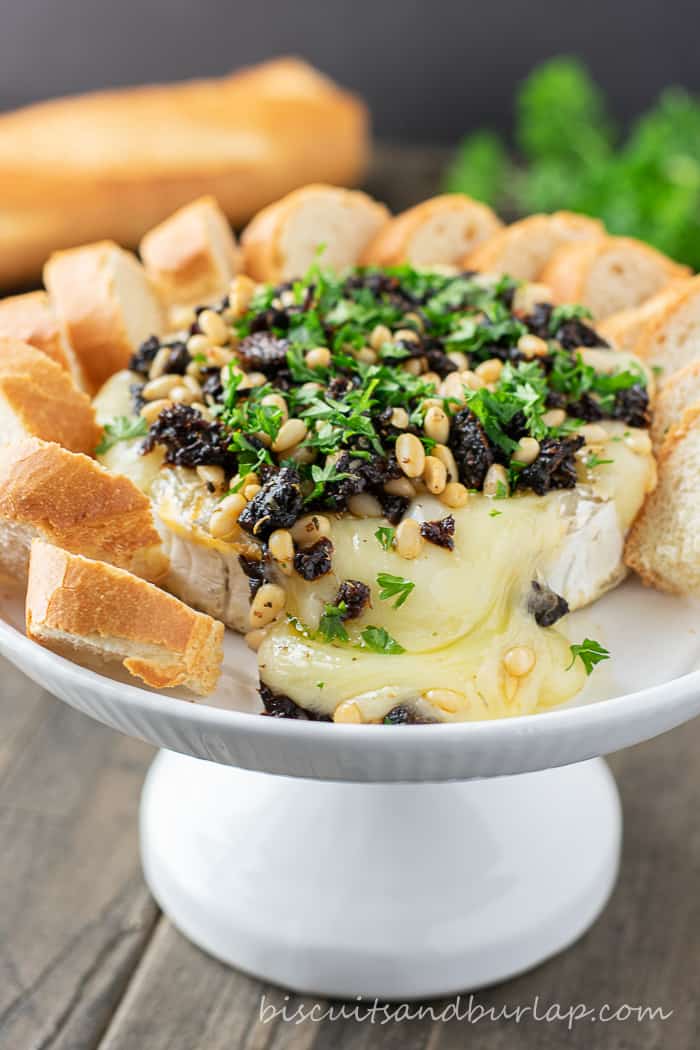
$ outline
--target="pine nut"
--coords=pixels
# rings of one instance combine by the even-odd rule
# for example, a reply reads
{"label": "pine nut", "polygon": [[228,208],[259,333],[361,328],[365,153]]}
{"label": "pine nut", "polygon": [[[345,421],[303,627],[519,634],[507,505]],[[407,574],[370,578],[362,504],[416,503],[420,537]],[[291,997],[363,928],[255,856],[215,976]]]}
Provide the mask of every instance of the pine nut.
{"label": "pine nut", "polygon": [[250,472],[243,477],[242,482],[242,487],[244,488],[248,486],[255,485],[261,486],[260,478],[258,474],[254,472]]}
{"label": "pine nut", "polygon": [[513,454],[513,460],[524,465],[529,465],[535,461],[539,455],[540,451],[540,445],[538,441],[531,437],[524,437],[519,440],[517,449]]}
{"label": "pine nut", "polygon": [[383,516],[383,510],[380,503],[375,497],[368,493],[360,493],[350,497],[348,501],[348,508],[353,515],[362,518],[377,518]]}
{"label": "pine nut", "polygon": [[225,471],[221,466],[215,465],[200,465],[195,468],[198,475],[214,492],[219,492],[223,490],[225,483]]}
{"label": "pine nut", "polygon": [[385,343],[391,342],[392,338],[392,334],[389,328],[384,325],[376,325],[373,329],[369,340],[369,344],[372,349],[379,352]]}
{"label": "pine nut", "polygon": [[440,460],[444,465],[446,469],[448,483],[457,481],[459,476],[458,470],[454,456],[451,450],[447,445],[438,443],[432,450],[431,455]]}
{"label": "pine nut", "polygon": [[197,396],[183,384],[178,384],[180,385],[173,386],[169,392],[170,398],[176,403],[190,404]]}
{"label": "pine nut", "polygon": [[212,310],[203,310],[198,317],[198,324],[203,333],[208,336],[212,343],[216,345],[223,345],[228,341],[229,335],[229,331],[221,316],[216,312]]}
{"label": "pine nut", "polygon": [[543,284],[533,282],[519,286],[516,290],[513,299],[512,308],[514,313],[525,315],[529,315],[538,303],[546,303],[551,302],[552,297],[552,293],[549,287]]}
{"label": "pine nut", "polygon": [[182,385],[188,389],[198,398],[202,398],[202,389],[199,381],[192,376],[187,374],[182,377]]}
{"label": "pine nut", "polygon": [[449,418],[442,407],[433,405],[427,410],[424,421],[424,430],[427,436],[439,443],[444,445],[447,441],[449,436],[450,424]]}
{"label": "pine nut", "polygon": [[282,425],[272,446],[273,451],[278,452],[283,452],[297,445],[307,437],[308,431],[306,424],[300,419],[295,417],[287,419]]}
{"label": "pine nut", "polygon": [[507,471],[501,464],[492,464],[487,471],[483,486],[483,494],[489,496],[508,496],[509,492],[509,487]]}
{"label": "pine nut", "polygon": [[413,311],[406,314],[404,318],[405,322],[413,324],[419,332],[423,332],[425,327],[423,320],[418,313]]}
{"label": "pine nut", "polygon": [[406,429],[409,423],[409,419],[408,412],[403,407],[397,407],[393,409],[390,420],[391,425],[399,429]]}
{"label": "pine nut", "polygon": [[606,443],[609,439],[609,435],[605,428],[596,424],[586,424],[579,429],[578,433],[584,438],[586,445],[597,445]]}
{"label": "pine nut", "polygon": [[403,362],[402,369],[411,375],[417,377],[421,375],[425,366],[425,358],[412,358]]}
{"label": "pine nut", "polygon": [[626,445],[634,452],[641,455],[649,454],[652,447],[650,437],[646,431],[638,431],[634,432],[630,432],[624,439]]}
{"label": "pine nut", "polygon": [[267,632],[262,628],[255,628],[244,635],[244,639],[249,648],[257,652],[265,638]]}
{"label": "pine nut", "polygon": [[268,542],[268,548],[273,559],[277,562],[281,571],[286,575],[291,575],[293,570],[294,552],[294,544],[291,532],[286,529],[277,529],[271,533]]}
{"label": "pine nut", "polygon": [[144,400],[149,401],[155,400],[166,397],[170,394],[171,390],[181,384],[182,377],[174,374],[166,374],[155,379],[149,381],[142,387],[141,396]]}
{"label": "pine nut", "polygon": [[258,484],[249,484],[244,487],[242,491],[245,498],[249,503],[261,490],[262,486]]}
{"label": "pine nut", "polygon": [[467,356],[463,353],[459,351],[452,351],[447,354],[450,361],[456,365],[459,371],[467,370],[469,366],[469,362]]}
{"label": "pine nut", "polygon": [[141,417],[145,419],[147,423],[151,424],[157,419],[161,412],[168,408],[172,407],[173,401],[167,398],[162,398],[147,403],[141,408],[140,413]]}
{"label": "pine nut", "polygon": [[491,358],[480,364],[475,370],[475,374],[479,376],[486,384],[495,383],[499,380],[503,369],[503,362],[497,358]]}
{"label": "pine nut", "polygon": [[191,307],[175,306],[170,310],[170,319],[172,328],[179,331],[188,329],[196,319],[195,311]]}
{"label": "pine nut", "polygon": [[305,355],[305,362],[308,367],[313,369],[318,368],[327,368],[331,363],[331,353],[329,349],[325,347],[318,347],[308,351]]}
{"label": "pine nut", "polygon": [[358,361],[368,364],[373,364],[377,362],[378,358],[376,351],[369,346],[365,346],[358,350],[353,354]]}
{"label": "pine nut", "polygon": [[517,348],[525,357],[530,358],[545,356],[548,352],[548,345],[546,341],[537,336],[528,333],[521,336],[518,341]]}
{"label": "pine nut", "polygon": [[483,388],[485,385],[483,379],[471,370],[467,370],[461,374],[461,379],[464,385],[466,385],[469,389],[476,390]]}
{"label": "pine nut", "polygon": [[240,274],[234,277],[230,284],[228,297],[229,301],[229,307],[233,312],[236,319],[245,313],[256,290],[256,284],[252,279],[245,275]]}
{"label": "pine nut", "polygon": [[451,508],[459,508],[465,506],[468,500],[468,490],[464,485],[458,482],[451,482],[446,485],[444,490],[439,497],[442,503]]}
{"label": "pine nut", "polygon": [[343,701],[335,710],[333,716],[334,723],[343,724],[359,724],[364,722],[359,706],[353,701]]}
{"label": "pine nut", "polygon": [[522,677],[531,672],[535,665],[536,661],[536,655],[534,651],[530,646],[522,645],[518,645],[508,650],[503,657],[503,665],[508,674],[517,678]]}
{"label": "pine nut", "polygon": [[423,373],[422,378],[426,384],[430,384],[434,386],[436,390],[441,384],[442,380],[439,374],[433,371],[428,371]]}
{"label": "pine nut", "polygon": [[209,347],[205,353],[207,364],[213,367],[222,367],[235,360],[235,356],[232,351],[221,347]]}
{"label": "pine nut", "polygon": [[409,477],[421,477],[425,464],[425,453],[422,443],[415,435],[408,433],[400,435],[396,442],[396,458],[404,473]]}
{"label": "pine nut", "polygon": [[419,523],[415,519],[409,518],[405,518],[398,526],[396,530],[396,550],[399,555],[405,559],[412,560],[418,557],[421,552],[424,540],[421,535]]}
{"label": "pine nut", "polygon": [[286,453],[286,457],[300,465],[307,465],[316,461],[318,453],[315,448],[302,445],[298,445]]}
{"label": "pine nut", "polygon": [[248,372],[250,373],[245,373],[243,379],[239,385],[239,390],[248,389],[264,385],[268,382],[267,378],[263,373],[257,372]]}
{"label": "pine nut", "polygon": [[414,330],[403,328],[405,329],[400,329],[394,332],[393,337],[393,341],[400,341],[414,343],[418,343],[420,339],[419,335]]}
{"label": "pine nut", "polygon": [[209,523],[209,532],[215,538],[223,538],[230,535],[234,531],[239,516],[246,504],[245,497],[240,493],[232,493],[221,501],[211,517]]}
{"label": "pine nut", "polygon": [[293,540],[299,547],[304,548],[312,546],[320,539],[330,537],[331,531],[331,525],[329,519],[322,515],[313,514],[304,516],[298,519],[291,528],[290,533]]}
{"label": "pine nut", "polygon": [[453,714],[457,712],[465,699],[464,694],[448,689],[431,689],[422,694],[424,699],[429,703],[446,713]]}
{"label": "pine nut", "polygon": [[199,333],[197,333],[189,338],[187,342],[187,350],[192,356],[205,353],[211,348],[212,344],[211,340],[204,335]]}
{"label": "pine nut", "polygon": [[423,473],[423,479],[429,492],[434,495],[438,495],[445,490],[447,482],[447,473],[444,465],[438,458],[428,455],[425,459],[425,465]]}
{"label": "pine nut", "polygon": [[270,406],[279,409],[282,414],[281,423],[285,422],[288,418],[288,407],[286,401],[281,395],[272,393],[264,396],[261,400],[261,404],[264,406]]}
{"label": "pine nut", "polygon": [[307,396],[322,391],[323,387],[320,383],[310,381],[303,384],[299,389],[299,393]]}
{"label": "pine nut", "polygon": [[439,387],[439,393],[442,397],[451,399],[461,404],[465,404],[467,400],[465,390],[465,384],[462,378],[462,373],[453,372],[448,375]]}
{"label": "pine nut", "polygon": [[400,478],[390,480],[384,484],[384,490],[387,494],[404,498],[409,500],[414,498],[416,494],[415,487],[406,476]]}
{"label": "pine nut", "polygon": [[163,346],[157,352],[151,364],[148,375],[150,379],[156,379],[166,373],[167,366],[169,362],[171,352],[171,348],[167,346]]}
{"label": "pine nut", "polygon": [[264,627],[273,621],[284,609],[286,602],[286,595],[284,589],[276,584],[264,583],[259,589],[252,601],[249,616],[249,621],[252,627]]}
{"label": "pine nut", "polygon": [[199,381],[201,366],[200,362],[196,360],[192,360],[187,366],[185,374],[191,376]]}
{"label": "pine nut", "polygon": [[562,409],[552,409],[542,415],[542,419],[546,426],[552,428],[560,427],[564,422],[566,418],[566,412]]}

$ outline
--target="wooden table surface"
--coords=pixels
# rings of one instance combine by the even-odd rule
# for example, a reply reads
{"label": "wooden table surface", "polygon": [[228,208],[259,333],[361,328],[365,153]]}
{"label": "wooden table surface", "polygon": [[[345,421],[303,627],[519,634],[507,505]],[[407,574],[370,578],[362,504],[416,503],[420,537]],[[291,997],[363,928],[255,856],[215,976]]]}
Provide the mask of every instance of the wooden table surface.
{"label": "wooden table surface", "polygon": [[[261,1019],[261,999],[282,1006],[284,993],[225,967],[202,954],[175,931],[150,898],[140,871],[137,840],[137,811],[140,787],[153,749],[104,728],[48,696],[9,665],[0,661],[0,1040],[1,1050],[305,1050],[363,1050],[446,1050],[478,1046],[480,1050],[547,1050],[564,1047],[601,1050],[695,1050],[700,1044],[700,721],[612,758],[625,806],[625,845],[620,879],[609,907],[597,924],[574,948],[523,977],[475,995],[471,1019],[481,1007],[494,1012],[537,1006],[541,1016],[553,1003],[565,1010],[577,1003],[599,1011],[605,1004],[658,1007],[672,1015],[665,1020],[590,1022],[511,1020],[395,1020],[387,1025],[353,1020],[291,1022]],[[398,207],[433,191],[436,161],[423,152],[401,162],[402,180],[383,193]],[[388,167],[376,170],[372,186],[381,192],[397,158],[387,153]],[[301,1001],[292,996],[286,1005],[289,1015]]]}

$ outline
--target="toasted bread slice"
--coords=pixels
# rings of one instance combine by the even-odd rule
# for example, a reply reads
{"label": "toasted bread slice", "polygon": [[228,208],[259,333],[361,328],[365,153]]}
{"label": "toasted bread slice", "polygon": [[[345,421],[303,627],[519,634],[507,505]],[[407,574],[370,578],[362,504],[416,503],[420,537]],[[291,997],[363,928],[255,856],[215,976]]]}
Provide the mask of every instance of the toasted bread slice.
{"label": "toasted bread slice", "polygon": [[625,548],[625,563],[637,572],[645,584],[673,593],[700,596],[700,404],[684,411],[680,423],[667,434],[658,458],[658,485],[645,504],[630,533]]}
{"label": "toasted bread slice", "polygon": [[361,262],[369,265],[390,266],[405,262],[421,267],[434,264],[456,265],[478,245],[494,235],[502,226],[501,221],[489,207],[463,194],[445,194],[429,199],[394,217],[376,235],[364,251]]}
{"label": "toasted bread slice", "polygon": [[640,305],[614,313],[599,323],[598,330],[617,349],[635,353],[648,327],[665,311],[666,307],[674,303],[680,292],[690,280],[687,276],[675,280]]}
{"label": "toasted bread slice", "polygon": [[32,436],[55,442],[75,452],[93,453],[101,432],[95,421],[94,411],[87,395],[76,387],[66,371],[42,351],[19,340],[0,336],[0,443]]}
{"label": "toasted bread slice", "polygon": [[92,392],[96,391],[113,373],[127,367],[130,357],[143,340],[162,331],[164,324],[162,308],[155,291],[144,269],[133,254],[123,250],[110,240],[52,254],[44,269],[44,280],[60,322],[68,340],[78,356]]}
{"label": "toasted bread slice", "polygon": [[40,644],[69,658],[91,662],[96,658],[105,663],[119,661],[133,675],[155,688],[185,686],[198,695],[207,695],[213,691],[218,680],[223,656],[223,625],[204,614],[196,612],[174,597],[125,570],[69,552],[37,539],[32,542],[26,603],[26,630],[29,637]]}
{"label": "toasted bread slice", "polygon": [[598,238],[587,238],[564,245],[555,252],[541,273],[541,280],[551,288],[556,303],[580,303],[588,307],[598,320],[625,309],[639,305],[676,280],[690,274],[688,267],[678,264],[652,247],[632,238],[605,236]]}
{"label": "toasted bread slice", "polygon": [[687,409],[700,404],[700,357],[671,376],[662,386],[654,404],[653,418],[650,432],[654,449],[658,452],[671,429],[678,423]]}
{"label": "toasted bread slice", "polygon": [[554,253],[565,244],[604,234],[603,224],[598,220],[574,213],[562,211],[551,214],[532,215],[500,230],[465,256],[460,264],[465,268],[494,273],[506,273],[516,278],[536,282],[544,267]]}
{"label": "toasted bread slice", "polygon": [[113,474],[88,457],[70,452],[53,443],[29,439],[0,447],[0,567],[6,575],[21,580],[26,577],[30,542],[36,536],[75,552],[110,562],[151,580],[160,580],[168,571],[169,565],[153,523],[149,500],[127,477]]}
{"label": "toasted bread slice", "polygon": [[639,338],[636,351],[647,364],[660,371],[665,379],[689,363],[700,358],[700,275],[688,281],[664,304],[662,308],[644,328]]}
{"label": "toasted bread slice", "polygon": [[46,292],[38,291],[0,300],[0,337],[9,337],[25,342],[46,354],[68,373],[78,389],[85,389],[86,383],[82,368],[76,355],[61,329]]}
{"label": "toasted bread slice", "polygon": [[231,279],[237,271],[239,262],[239,249],[226,217],[214,197],[209,196],[200,198],[179,210],[145,235],[139,249],[146,271],[159,291],[163,303],[169,307],[176,305],[194,305],[212,302],[224,296]]}
{"label": "toasted bread slice", "polygon": [[302,276],[323,248],[321,263],[337,270],[356,264],[367,245],[389,218],[388,209],[364,193],[318,184],[313,184],[295,191],[259,212],[242,233],[243,271],[257,281],[277,282]]}

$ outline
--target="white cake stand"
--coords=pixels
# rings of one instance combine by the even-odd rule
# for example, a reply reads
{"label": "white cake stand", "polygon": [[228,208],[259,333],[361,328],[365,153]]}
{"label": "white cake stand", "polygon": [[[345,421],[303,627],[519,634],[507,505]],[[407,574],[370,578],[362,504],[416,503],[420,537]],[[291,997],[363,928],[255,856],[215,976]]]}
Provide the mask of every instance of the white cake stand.
{"label": "white cake stand", "polygon": [[228,637],[224,677],[212,705],[195,705],[81,668],[30,643],[21,632],[21,605],[6,594],[0,603],[0,652],[50,692],[99,721],[163,748],[147,776],[140,812],[145,878],[162,909],[189,938],[214,956],[268,981],[320,996],[407,999],[451,994],[486,985],[521,972],[568,946],[588,928],[606,904],[616,877],[621,839],[621,813],[614,781],[599,756],[652,737],[700,713],[700,641],[697,635],[698,607],[627,584],[588,611],[569,618],[571,638],[596,637],[609,646],[614,658],[598,669],[576,705],[529,717],[458,725],[400,726],[344,726],[263,718],[256,714],[254,662],[239,638]]}

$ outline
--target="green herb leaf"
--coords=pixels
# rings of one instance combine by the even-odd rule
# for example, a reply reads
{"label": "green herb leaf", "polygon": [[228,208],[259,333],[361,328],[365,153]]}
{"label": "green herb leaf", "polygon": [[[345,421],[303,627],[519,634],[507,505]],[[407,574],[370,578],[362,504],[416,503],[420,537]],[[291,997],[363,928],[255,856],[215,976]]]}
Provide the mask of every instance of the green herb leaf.
{"label": "green herb leaf", "polygon": [[597,641],[586,638],[583,643],[570,645],[570,649],[572,656],[571,663],[568,665],[567,670],[572,668],[577,657],[580,658],[585,668],[587,675],[590,675],[597,664],[605,660],[610,658],[610,652],[602,646]]}
{"label": "green herb leaf", "polygon": [[604,459],[599,457],[596,453],[592,453],[585,462],[589,470],[602,465],[611,464],[615,461],[612,459]]}
{"label": "green herb leaf", "polygon": [[380,588],[379,600],[389,600],[396,597],[392,607],[396,609],[403,605],[415,587],[415,583],[404,578],[387,573],[379,573],[377,576],[377,583]]}
{"label": "green herb leaf", "polygon": [[378,653],[389,654],[400,654],[405,652],[404,648],[389,635],[387,631],[383,628],[373,626],[369,626],[360,634],[364,644],[364,647]]}
{"label": "green herb leaf", "polygon": [[374,535],[383,550],[388,552],[392,549],[395,539],[396,529],[392,527],[386,527],[382,526],[375,531]]}
{"label": "green herb leaf", "polygon": [[336,640],[343,642],[349,642],[349,637],[343,622],[342,617],[347,611],[346,603],[342,602],[338,605],[326,604],[319,623],[319,634],[324,642],[329,643]]}
{"label": "green herb leaf", "polygon": [[119,442],[145,436],[148,431],[148,424],[143,417],[134,417],[120,416],[114,418],[111,423],[105,424],[102,438],[95,450],[96,455],[103,455]]}
{"label": "green herb leaf", "polygon": [[499,510],[493,510],[489,511],[489,516],[492,517],[500,516],[503,512]]}
{"label": "green herb leaf", "polygon": [[584,320],[592,318],[592,312],[586,307],[579,304],[563,304],[555,307],[552,311],[549,324],[550,335],[554,336],[560,327],[569,320]]}

